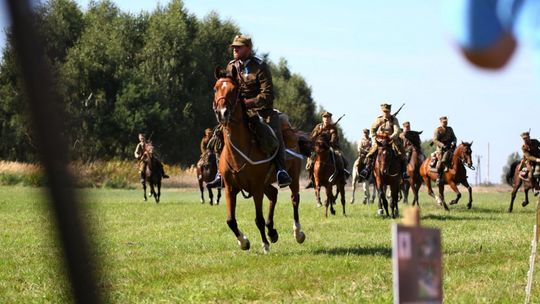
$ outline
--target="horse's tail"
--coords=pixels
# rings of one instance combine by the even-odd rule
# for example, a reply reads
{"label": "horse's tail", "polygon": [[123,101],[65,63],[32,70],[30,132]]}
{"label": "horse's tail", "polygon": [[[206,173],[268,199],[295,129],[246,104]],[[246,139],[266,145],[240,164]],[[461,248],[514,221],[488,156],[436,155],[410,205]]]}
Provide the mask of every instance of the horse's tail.
{"label": "horse's tail", "polygon": [[506,182],[510,185],[512,186],[514,181],[514,174],[516,169],[520,162],[520,160],[515,160],[511,165],[506,175]]}

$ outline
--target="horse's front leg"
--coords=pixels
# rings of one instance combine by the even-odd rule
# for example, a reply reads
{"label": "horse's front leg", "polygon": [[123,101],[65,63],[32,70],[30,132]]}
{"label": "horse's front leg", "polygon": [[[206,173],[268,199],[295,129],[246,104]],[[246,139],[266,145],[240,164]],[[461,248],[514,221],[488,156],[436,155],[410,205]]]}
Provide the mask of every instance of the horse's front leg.
{"label": "horse's front leg", "polygon": [[443,208],[447,211],[449,211],[448,205],[446,204],[444,194],[444,184],[441,183],[439,186],[438,184],[439,194],[440,195],[436,196],[436,199],[439,205],[444,207]]}
{"label": "horse's front leg", "polygon": [[213,191],[212,190],[210,186],[209,188],[208,184],[206,187],[208,192],[209,198],[209,204],[212,205],[213,205],[214,199]]}
{"label": "horse's front leg", "polygon": [[315,187],[315,191],[316,197],[317,207],[321,207],[322,205],[320,195],[321,186],[318,184],[316,184]]}
{"label": "horse's front leg", "polygon": [[273,244],[278,241],[279,235],[277,231],[274,227],[274,213],[275,207],[277,203],[278,190],[272,185],[268,184],[265,188],[264,192],[269,201],[268,216],[266,222],[266,227],[268,232],[268,236]]}
{"label": "horse's front leg", "polygon": [[412,206],[418,206],[418,208],[420,208],[419,201],[419,195],[418,195],[420,187],[421,187],[421,181],[415,181],[414,185],[412,187],[413,195],[413,199]]}
{"label": "horse's front leg", "polygon": [[216,205],[219,205],[221,197],[221,189],[219,186],[217,189],[217,196]]}
{"label": "horse's front leg", "polygon": [[299,219],[299,208],[300,198],[298,186],[295,187],[291,186],[291,199],[293,207],[293,219],[294,217],[293,231],[296,241],[300,244],[304,242],[306,237],[304,232],[301,229],[301,227]]}
{"label": "horse's front leg", "polygon": [[237,239],[238,244],[242,250],[250,250],[250,243],[248,238],[238,229],[237,222],[235,217],[236,205],[236,196],[238,192],[235,190],[234,192],[229,189],[229,187],[225,187],[226,206],[227,212],[227,224]]}
{"label": "horse's front leg", "polygon": [[330,211],[333,216],[336,213],[334,208],[336,197],[337,199],[337,189],[336,191],[336,195],[334,196],[333,190],[333,186],[331,185],[329,185],[325,187],[327,198],[327,204],[329,204]]}
{"label": "horse's front leg", "polygon": [[[343,183],[339,185],[338,188],[340,194],[340,198],[342,206],[342,211],[344,216],[346,216],[345,205],[346,205],[345,192],[345,183]],[[337,193],[336,196],[337,198]]]}
{"label": "horse's front leg", "polygon": [[471,209],[472,207],[473,198],[472,197],[472,188],[469,184],[467,180],[465,178],[464,182],[461,183],[467,188],[469,196],[469,200],[467,206],[468,209]]}
{"label": "horse's front leg", "polygon": [[255,192],[257,193],[253,193],[253,198],[255,205],[255,215],[256,213],[255,222],[257,227],[259,231],[261,236],[263,252],[265,253],[269,253],[269,247],[270,245],[265,232],[265,221],[263,213],[263,197],[264,193],[262,192]]}
{"label": "horse's front leg", "polygon": [[203,182],[201,178],[198,178],[198,183],[200,191],[200,203],[203,204],[204,204],[205,200],[204,202],[204,191]]}
{"label": "horse's front leg", "polygon": [[351,188],[352,192],[350,203],[353,204],[354,204],[355,200],[355,193],[357,182],[357,175],[356,170],[353,170],[353,176],[351,184]]}
{"label": "horse's front leg", "polygon": [[157,195],[156,202],[158,203],[160,202],[161,190],[161,179],[159,179],[157,183]]}
{"label": "horse's front leg", "polygon": [[143,189],[143,193],[144,201],[147,201],[146,188],[146,183],[143,179],[141,182]]}
{"label": "horse's front leg", "polygon": [[391,216],[389,215],[388,206],[388,202],[386,197],[385,188],[384,186],[380,186],[378,189],[379,201],[379,205],[378,214],[382,216],[382,214],[383,216],[385,211],[386,215],[387,216]]}
{"label": "horse's front leg", "polygon": [[399,211],[398,207],[400,188],[399,190],[399,185],[394,185],[391,185],[391,206],[390,206],[392,213],[392,218],[395,218],[399,216]]}
{"label": "horse's front leg", "polygon": [[456,193],[456,197],[455,199],[450,201],[449,204],[452,205],[453,205],[458,203],[461,197],[461,194],[459,190],[455,181],[448,181],[448,184],[452,190]]}

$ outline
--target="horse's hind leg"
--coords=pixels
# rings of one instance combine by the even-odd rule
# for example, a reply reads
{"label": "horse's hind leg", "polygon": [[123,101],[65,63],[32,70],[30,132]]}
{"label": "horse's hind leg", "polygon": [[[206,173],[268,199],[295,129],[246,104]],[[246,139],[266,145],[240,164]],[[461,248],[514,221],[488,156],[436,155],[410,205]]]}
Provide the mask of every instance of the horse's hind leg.
{"label": "horse's hind leg", "polygon": [[469,184],[467,180],[465,179],[462,183],[462,185],[466,187],[468,191],[469,196],[469,200],[467,204],[467,208],[470,209],[472,208],[472,204],[473,200],[472,195],[472,188]]}
{"label": "horse's hind leg", "polygon": [[161,180],[159,180],[157,184],[157,198],[156,202],[158,203],[160,202],[161,190]]}
{"label": "horse's hind leg", "polygon": [[217,196],[216,205],[219,205],[221,197],[221,188],[218,187],[217,190]]}
{"label": "horse's hind leg", "polygon": [[144,201],[147,201],[146,188],[146,184],[144,181],[141,183],[143,188],[143,193]]}
{"label": "horse's hind leg", "polygon": [[[343,182],[343,183],[339,185],[339,190],[342,207],[343,211],[343,215],[346,216],[345,205],[346,205],[345,192],[345,182]],[[337,198],[337,195],[336,196]]]}
{"label": "horse's hind leg", "polygon": [[269,184],[266,187],[264,192],[269,201],[268,216],[266,222],[267,233],[269,238],[272,243],[278,242],[279,235],[277,231],[274,227],[274,213],[275,207],[277,203],[278,190],[273,186]]}
{"label": "horse's hind leg", "polygon": [[304,232],[301,229],[301,227],[299,219],[299,207],[300,199],[299,190],[297,186],[296,187],[296,188],[291,186],[291,199],[293,207],[293,213],[294,223],[293,230],[296,241],[300,244],[304,242],[306,237]]}
{"label": "horse's hind leg", "polygon": [[356,174],[357,176],[356,170],[353,170],[353,177],[351,183],[351,189],[352,191],[350,203],[353,204],[354,204],[355,200],[355,193],[357,182],[356,178],[357,180]]}
{"label": "horse's hind leg", "polygon": [[452,205],[457,204],[459,201],[461,197],[461,194],[455,182],[453,181],[449,181],[448,184],[452,190],[456,193],[456,197],[455,199],[450,201],[449,204]]}

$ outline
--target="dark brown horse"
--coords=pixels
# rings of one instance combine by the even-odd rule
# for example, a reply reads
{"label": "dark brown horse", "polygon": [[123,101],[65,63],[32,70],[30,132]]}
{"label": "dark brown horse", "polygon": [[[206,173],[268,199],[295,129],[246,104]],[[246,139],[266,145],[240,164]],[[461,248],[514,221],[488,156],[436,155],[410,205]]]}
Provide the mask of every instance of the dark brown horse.
{"label": "dark brown horse", "polygon": [[[323,133],[314,139],[314,151],[316,155],[313,166],[314,187],[318,206],[321,205],[320,193],[321,187],[325,187],[326,196],[325,205],[325,217],[327,217],[329,207],[332,214],[335,214],[335,210],[333,206],[338,195],[340,195],[343,212],[345,216],[345,188],[346,180],[343,169],[343,163],[341,157],[332,150],[329,143],[329,139],[327,135]],[[335,185],[337,189],[335,197],[333,194],[333,186]]]}
{"label": "dark brown horse", "polygon": [[[145,173],[144,171],[145,179],[143,183],[142,183],[144,195],[144,200],[147,201],[146,188],[146,183],[148,183],[150,187],[150,196],[153,196],[156,202],[159,203],[160,199],[160,194],[162,175],[161,167],[158,158],[154,157],[153,152],[154,148],[151,142],[145,144],[144,152],[143,156],[143,160],[146,165]],[[157,187],[157,193],[155,190]]]}
{"label": "dark brown horse", "polygon": [[379,199],[379,205],[378,214],[383,216],[383,206],[386,216],[390,216],[388,209],[388,201],[386,197],[386,188],[390,186],[391,200],[390,206],[392,218],[396,218],[399,214],[398,204],[401,180],[401,162],[395,152],[393,151],[392,144],[388,137],[385,134],[377,135],[378,140],[375,141],[377,145],[377,155],[375,160],[374,173]]}
{"label": "dark brown horse", "polygon": [[521,160],[515,160],[512,164],[506,176],[506,180],[508,184],[512,186],[511,201],[507,212],[512,212],[513,208],[514,201],[516,197],[517,192],[523,183],[524,188],[523,188],[525,195],[525,199],[522,203],[523,208],[529,204],[528,192],[533,188],[531,181],[527,180],[523,180],[520,176],[520,166]]}
{"label": "dark brown horse", "polygon": [[443,206],[448,211],[449,209],[444,197],[444,185],[447,183],[456,194],[456,198],[449,203],[450,205],[457,204],[461,197],[461,193],[457,187],[460,183],[468,189],[469,197],[469,201],[467,205],[469,210],[472,206],[472,189],[467,180],[467,173],[465,167],[465,165],[473,170],[475,169],[472,163],[472,143],[462,142],[455,150],[452,157],[452,167],[447,170],[443,175],[443,182],[438,186],[439,190],[439,195],[435,196],[432,189],[431,182],[437,180],[437,172],[430,169],[431,156],[424,161],[420,169],[420,173],[428,189],[428,194],[433,197],[435,197],[439,205]]}
{"label": "dark brown horse", "polygon": [[[255,222],[260,233],[263,244],[263,249],[265,253],[269,252],[269,243],[265,231],[265,225],[268,231],[268,236],[271,242],[278,242],[278,233],[274,226],[274,211],[277,200],[278,191],[272,184],[276,179],[276,171],[272,161],[274,155],[266,155],[256,143],[256,138],[248,126],[245,105],[239,98],[239,86],[237,82],[237,73],[234,68],[231,76],[223,70],[217,68],[215,74],[217,80],[214,86],[215,93],[213,107],[217,119],[223,127],[224,141],[224,147],[220,156],[219,171],[223,179],[227,209],[227,224],[237,238],[241,250],[247,250],[251,247],[249,240],[237,226],[236,215],[236,201],[238,192],[249,193],[248,197],[252,197],[254,202],[256,215]],[[294,223],[293,229],[297,243],[304,243],[305,235],[301,230],[298,208],[300,200],[299,193],[299,180],[301,165],[301,158],[294,157],[287,160],[287,170],[292,180],[290,186],[293,209]],[[265,224],[263,212],[263,198],[265,194],[269,200],[269,206],[268,217]],[[285,139],[286,147],[299,152],[298,140]],[[294,136],[294,132],[283,132],[285,137]]]}
{"label": "dark brown horse", "polygon": [[[201,157],[196,166],[197,178],[201,195],[200,202],[204,205],[204,189],[203,185],[205,184],[208,191],[210,202],[209,200],[210,205],[213,205],[214,199],[212,188],[207,184],[215,180],[217,173],[218,169],[217,164],[217,158],[216,153],[208,149]],[[219,204],[221,196],[221,190],[218,186],[217,191],[217,197],[216,204]]]}
{"label": "dark brown horse", "polygon": [[418,193],[423,181],[422,177],[420,175],[420,167],[425,158],[425,157],[421,152],[421,145],[420,134],[422,134],[422,131],[407,131],[405,134],[404,146],[411,150],[410,159],[407,165],[407,173],[409,177],[407,180],[403,180],[402,187],[403,193],[404,203],[407,203],[408,197],[409,189],[411,189],[413,194],[412,206],[418,205],[419,208],[419,198]]}

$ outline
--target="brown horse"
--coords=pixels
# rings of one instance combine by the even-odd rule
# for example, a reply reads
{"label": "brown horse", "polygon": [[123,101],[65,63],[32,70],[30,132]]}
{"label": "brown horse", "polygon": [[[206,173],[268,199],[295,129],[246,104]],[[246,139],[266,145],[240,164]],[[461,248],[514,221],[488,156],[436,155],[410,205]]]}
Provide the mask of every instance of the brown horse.
{"label": "brown horse", "polygon": [[[341,158],[331,149],[328,136],[324,133],[314,138],[314,151],[316,155],[313,166],[314,187],[318,206],[321,206],[320,191],[323,186],[325,189],[326,194],[325,207],[325,217],[327,217],[329,207],[332,214],[335,214],[335,210],[333,206],[339,193],[343,211],[343,215],[346,215],[345,210],[345,189],[346,179],[343,170],[343,165]],[[334,184],[337,188],[336,196],[333,195],[333,188]]]}
{"label": "brown horse", "polygon": [[390,216],[388,209],[388,201],[386,197],[386,189],[389,185],[391,194],[391,202],[390,206],[393,219],[400,215],[399,214],[398,204],[401,179],[401,162],[393,150],[391,142],[387,135],[383,134],[377,135],[378,140],[375,141],[377,145],[377,154],[374,167],[374,173],[379,199],[379,205],[378,214],[383,216],[383,206],[386,216]]}
{"label": "brown horse", "polygon": [[[216,153],[208,149],[201,157],[196,166],[197,178],[201,195],[200,202],[204,205],[204,191],[203,184],[205,184],[208,191],[210,202],[209,200],[210,205],[213,205],[214,199],[212,188],[207,184],[215,180],[218,171],[217,164],[217,158]],[[219,204],[221,196],[221,190],[218,186],[217,191],[217,197],[216,204]]]}
{"label": "brown horse", "polygon": [[402,187],[403,193],[404,203],[407,203],[409,190],[410,188],[412,190],[413,196],[412,206],[419,205],[419,198],[418,193],[423,181],[422,177],[420,175],[420,167],[425,158],[421,151],[421,144],[420,135],[424,131],[407,131],[405,134],[404,147],[410,147],[411,152],[410,159],[407,165],[407,173],[409,177],[407,180],[403,180]]}
{"label": "brown horse", "polygon": [[472,189],[467,180],[467,173],[465,167],[465,165],[473,170],[475,169],[472,163],[472,151],[471,149],[472,143],[462,142],[455,150],[452,157],[452,167],[447,170],[443,175],[443,182],[438,186],[439,190],[439,196],[435,196],[432,189],[431,182],[437,179],[437,172],[430,169],[431,156],[424,161],[420,169],[420,173],[428,189],[428,194],[433,197],[435,197],[439,205],[443,206],[448,212],[449,208],[444,199],[444,185],[447,183],[456,194],[456,198],[449,203],[450,205],[457,204],[461,197],[461,193],[457,187],[460,183],[468,189],[469,197],[469,201],[467,205],[468,210],[472,207]]}
{"label": "brown horse", "polygon": [[[262,151],[256,143],[256,138],[248,126],[245,104],[239,99],[239,86],[237,82],[237,73],[234,68],[231,76],[223,70],[216,68],[215,75],[217,80],[214,86],[215,93],[213,107],[217,119],[223,127],[224,141],[224,147],[220,157],[219,168],[224,184],[227,212],[227,224],[238,240],[238,244],[242,250],[247,250],[251,247],[249,240],[237,226],[236,215],[236,201],[238,192],[249,193],[248,197],[253,197],[256,217],[255,222],[260,233],[263,244],[264,253],[269,253],[269,243],[265,233],[265,224],[268,231],[268,236],[271,242],[278,242],[278,233],[274,226],[274,211],[277,200],[278,191],[272,184],[276,179],[276,171],[272,161],[274,155],[268,156]],[[299,181],[301,166],[301,158],[294,157],[287,160],[287,170],[292,179],[290,186],[293,209],[294,223],[293,229],[297,243],[303,243],[306,235],[301,230],[298,208],[300,200],[299,191]],[[269,200],[269,209],[266,224],[263,214],[263,198],[265,194]],[[285,139],[287,147],[299,152],[298,141],[289,139]],[[296,134],[292,132],[284,132],[285,138]]]}
{"label": "brown horse", "polygon": [[511,211],[512,213],[514,201],[516,197],[517,192],[523,183],[524,188],[525,199],[522,203],[523,208],[529,204],[528,192],[533,188],[531,181],[527,180],[523,180],[520,176],[520,166],[521,160],[515,160],[512,164],[506,176],[506,180],[508,184],[512,186],[511,201],[508,210],[509,214]]}
{"label": "brown horse", "polygon": [[[143,158],[144,163],[145,161],[146,167],[144,174],[145,176],[144,182],[142,183],[144,195],[144,200],[147,201],[146,188],[146,183],[148,183],[150,187],[150,196],[153,196],[156,202],[159,203],[160,199],[160,194],[162,175],[161,167],[158,159],[154,158],[153,152],[154,148],[151,142],[145,144]],[[155,188],[158,188],[156,193]]]}

